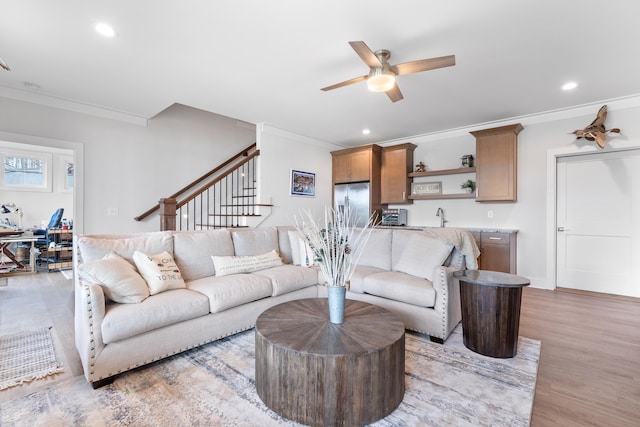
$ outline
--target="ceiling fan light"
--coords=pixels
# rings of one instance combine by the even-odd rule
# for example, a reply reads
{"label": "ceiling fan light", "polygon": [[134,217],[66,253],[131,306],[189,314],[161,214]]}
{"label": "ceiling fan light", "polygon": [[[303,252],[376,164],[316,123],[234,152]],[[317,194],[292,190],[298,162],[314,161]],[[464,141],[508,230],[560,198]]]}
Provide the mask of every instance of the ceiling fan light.
{"label": "ceiling fan light", "polygon": [[369,90],[375,92],[385,92],[393,88],[395,81],[395,75],[392,73],[382,69],[378,68],[373,70],[370,74],[367,81],[367,85]]}

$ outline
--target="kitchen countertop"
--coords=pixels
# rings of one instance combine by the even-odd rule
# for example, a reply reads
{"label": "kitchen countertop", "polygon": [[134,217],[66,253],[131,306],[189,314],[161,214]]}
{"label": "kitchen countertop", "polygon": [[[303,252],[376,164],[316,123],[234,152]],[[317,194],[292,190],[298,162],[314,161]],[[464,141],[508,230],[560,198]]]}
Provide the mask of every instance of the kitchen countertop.
{"label": "kitchen countertop", "polygon": [[[510,229],[488,228],[462,227],[444,227],[447,228],[460,228],[472,232],[502,233],[506,233],[510,234],[519,232],[517,229]],[[393,229],[416,230],[421,230],[431,228],[439,228],[441,227],[425,226],[390,226],[378,225],[374,228]]]}

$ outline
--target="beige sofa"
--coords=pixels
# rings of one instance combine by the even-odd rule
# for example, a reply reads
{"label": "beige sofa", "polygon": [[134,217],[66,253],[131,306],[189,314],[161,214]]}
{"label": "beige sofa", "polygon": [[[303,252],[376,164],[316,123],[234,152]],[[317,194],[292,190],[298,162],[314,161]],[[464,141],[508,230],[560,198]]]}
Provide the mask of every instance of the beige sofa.
{"label": "beige sofa", "polygon": [[[300,266],[298,237],[293,227],[264,227],[252,229],[97,235],[79,235],[74,237],[75,339],[87,380],[96,387],[110,382],[117,374],[253,327],[258,316],[269,307],[291,300],[326,296],[322,275],[317,268]],[[407,328],[428,334],[442,343],[461,319],[458,287],[452,276],[453,271],[464,268],[465,260],[460,242],[433,244],[437,240],[417,231],[375,229],[372,233],[352,279],[348,298],[358,299],[385,307],[401,317]],[[149,255],[167,253],[172,255],[184,284],[149,295],[118,296],[120,283],[126,282],[125,291],[140,285],[140,276],[135,267],[134,255],[136,251]],[[259,258],[275,249],[283,264],[241,272],[222,275],[221,263],[216,271],[212,257],[224,262]],[[443,244],[446,257],[429,273],[423,250],[436,247],[441,255]]]}

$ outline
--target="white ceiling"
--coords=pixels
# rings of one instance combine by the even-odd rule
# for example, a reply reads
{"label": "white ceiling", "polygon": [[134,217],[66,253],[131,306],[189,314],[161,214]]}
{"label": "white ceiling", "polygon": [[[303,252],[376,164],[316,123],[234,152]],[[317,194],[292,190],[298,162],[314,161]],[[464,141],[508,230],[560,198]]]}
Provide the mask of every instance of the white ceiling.
{"label": "white ceiling", "polygon": [[[61,98],[149,119],[175,102],[252,123],[266,122],[276,127],[336,144],[355,145],[469,126],[640,94],[640,55],[638,51],[640,4],[637,0],[466,0],[432,1],[326,0],[322,1],[280,0],[171,1],[167,0],[0,0],[0,55],[13,70],[0,72],[0,95],[34,99]],[[403,76],[397,79],[405,99],[393,104],[384,93],[369,93],[364,82],[325,93],[320,88],[368,73],[368,69],[347,43],[363,39],[372,50],[390,49],[392,64],[455,53],[457,66]],[[94,24],[103,21],[113,24],[119,36],[108,40],[94,32]],[[570,79],[581,85],[574,91],[564,92],[559,88]],[[25,87],[25,81],[40,86],[36,90]],[[360,134],[364,127],[372,129],[369,136]]]}

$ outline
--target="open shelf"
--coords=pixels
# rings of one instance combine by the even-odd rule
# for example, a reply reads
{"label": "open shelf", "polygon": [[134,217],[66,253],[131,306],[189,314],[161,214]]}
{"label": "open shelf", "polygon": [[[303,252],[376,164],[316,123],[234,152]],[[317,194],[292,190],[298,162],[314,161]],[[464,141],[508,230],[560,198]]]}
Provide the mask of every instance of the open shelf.
{"label": "open shelf", "polygon": [[420,200],[443,199],[475,199],[475,192],[470,193],[463,193],[441,194],[417,195],[409,195],[407,199],[416,200]]}
{"label": "open shelf", "polygon": [[433,176],[446,175],[468,173],[476,173],[476,167],[463,167],[461,168],[451,169],[430,171],[422,172],[412,172],[408,174],[408,177],[422,177]]}

